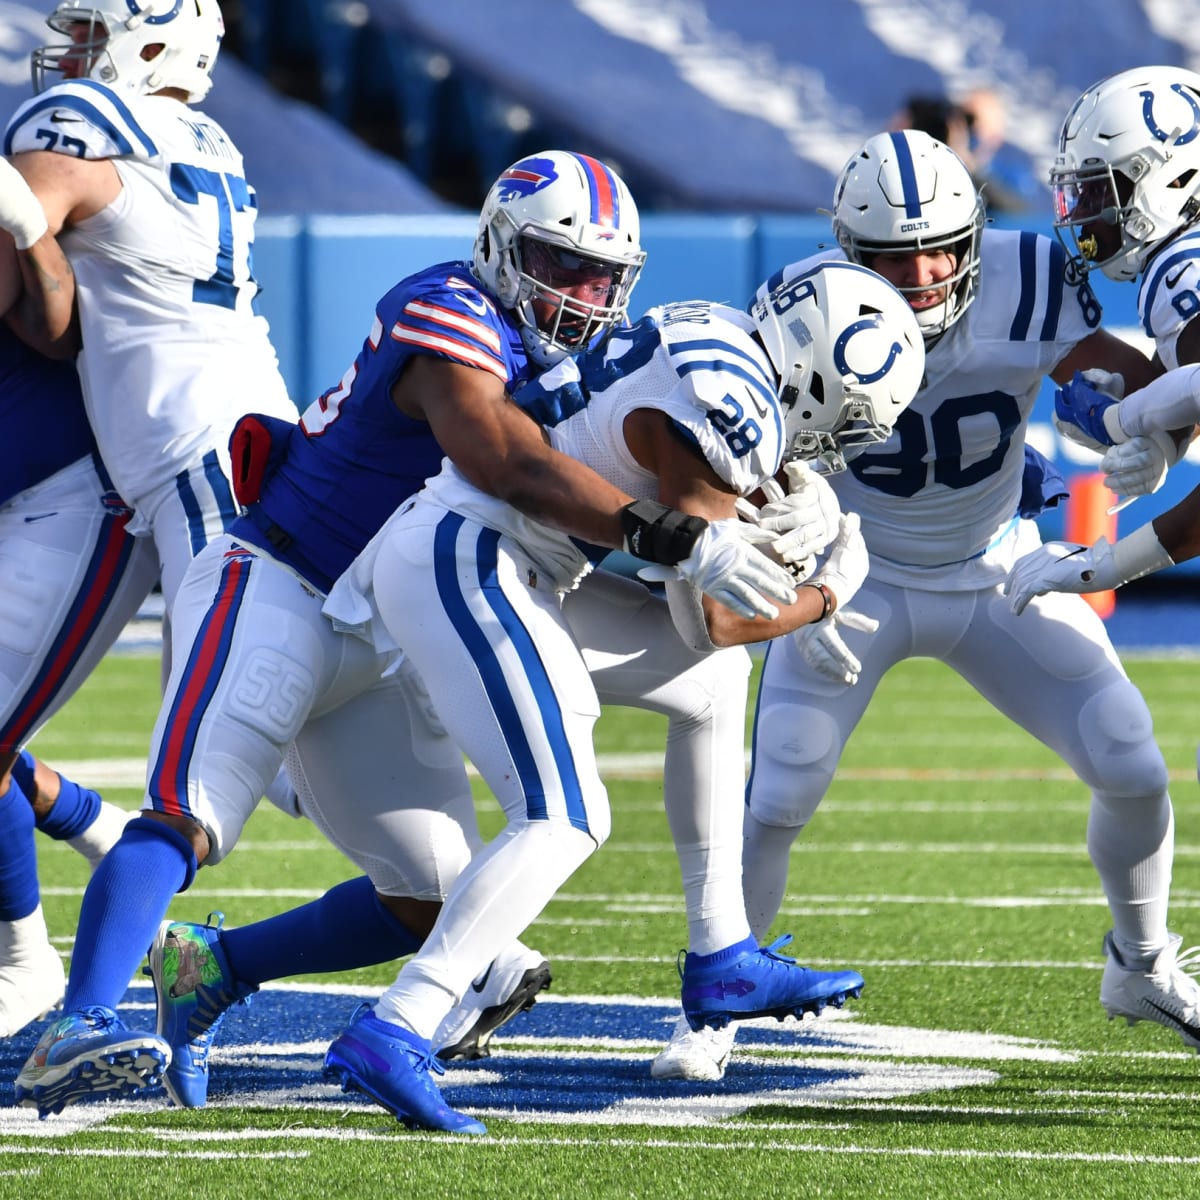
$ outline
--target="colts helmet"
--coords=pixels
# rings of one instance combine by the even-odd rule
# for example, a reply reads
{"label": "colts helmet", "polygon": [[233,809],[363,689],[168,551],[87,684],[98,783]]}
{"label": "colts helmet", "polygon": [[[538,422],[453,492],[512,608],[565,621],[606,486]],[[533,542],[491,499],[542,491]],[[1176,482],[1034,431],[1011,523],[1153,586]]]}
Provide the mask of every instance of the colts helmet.
{"label": "colts helmet", "polygon": [[[917,319],[927,340],[934,341],[962,317],[976,295],[980,268],[980,245],[985,206],[967,167],[949,147],[919,130],[906,130],[875,135],[866,142],[844,167],[835,190],[833,231],[848,260],[870,268],[874,256],[881,254],[901,255],[943,250],[955,255],[956,271],[944,284],[947,290],[944,302],[917,311]],[[929,291],[928,287],[901,288],[905,295]]]}
{"label": "colts helmet", "polygon": [[1097,265],[1110,280],[1134,281],[1160,244],[1194,222],[1200,214],[1200,76],[1181,67],[1151,66],[1114,74],[1089,88],[1076,100],[1064,122],[1050,176],[1057,231],[1067,230],[1084,265]]}
{"label": "colts helmet", "polygon": [[806,459],[821,473],[835,473],[868,447],[888,439],[898,415],[910,404],[923,382],[926,347],[916,315],[900,291],[876,273],[852,263],[831,260],[797,274],[789,266],[760,286],[748,310],[778,378],[785,423],[785,459]]}
{"label": "colts helmet", "polygon": [[[617,174],[593,157],[559,151],[545,151],[525,157],[505,170],[493,185],[482,208],[472,261],[479,280],[516,319],[529,357],[543,368],[585,349],[625,319],[630,296],[646,257],[640,246],[639,212],[627,187]],[[591,283],[595,292],[592,302],[568,294],[564,289]]]}
{"label": "colts helmet", "polygon": [[[44,46],[32,53],[33,87],[38,93],[46,88],[49,71],[70,78],[85,78],[140,94],[150,94],[166,88],[182,89],[190,105],[200,102],[211,89],[211,74],[224,33],[224,22],[217,0],[109,0],[98,5],[79,0],[63,0],[46,21],[54,32],[68,36],[68,43]],[[161,47],[155,54],[143,57],[148,47]]]}

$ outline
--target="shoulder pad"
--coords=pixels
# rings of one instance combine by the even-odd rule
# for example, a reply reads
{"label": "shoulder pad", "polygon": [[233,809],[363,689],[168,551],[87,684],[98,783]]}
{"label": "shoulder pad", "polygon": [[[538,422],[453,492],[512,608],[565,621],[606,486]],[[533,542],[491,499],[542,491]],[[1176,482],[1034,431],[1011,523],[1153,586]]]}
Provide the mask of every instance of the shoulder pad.
{"label": "shoulder pad", "polygon": [[159,151],[153,139],[137,120],[125,99],[104,85],[88,80],[71,80],[58,85],[22,103],[6,127],[3,151],[7,155],[37,150],[69,154],[88,159],[121,158],[154,158]]}

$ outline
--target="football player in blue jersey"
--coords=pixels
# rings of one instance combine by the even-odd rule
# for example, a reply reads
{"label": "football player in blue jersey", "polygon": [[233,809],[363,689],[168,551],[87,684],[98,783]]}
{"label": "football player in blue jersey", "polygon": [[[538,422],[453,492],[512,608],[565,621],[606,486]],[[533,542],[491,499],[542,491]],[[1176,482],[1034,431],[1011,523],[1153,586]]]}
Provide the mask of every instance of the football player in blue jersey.
{"label": "football player in blue jersey", "polygon": [[[1154,339],[1156,358],[1167,373],[1123,399],[1124,381],[1083,377],[1068,384],[1057,396],[1058,426],[1078,441],[1102,452],[1109,487],[1129,497],[1158,490],[1166,471],[1186,449],[1200,415],[1196,378],[1200,355],[1200,181],[1200,75],[1174,66],[1147,66],[1112,75],[1083,92],[1065,118],[1051,175],[1056,224],[1085,268],[1097,268],[1113,280],[1138,283],[1138,310],[1144,332]],[[1081,592],[1105,591],[1200,554],[1200,487],[1170,509],[1110,545],[1105,538],[1088,548],[1070,543],[1050,543],[1019,560],[1006,588],[1016,612],[1023,610],[1033,596],[1051,590]]]}
{"label": "football player in blue jersey", "polygon": [[[368,337],[346,375],[293,422],[247,419],[232,439],[235,479],[247,512],[189,566],[172,615],[172,669],[153,739],[144,809],[102,864],[84,896],[77,943],[90,951],[72,961],[62,1019],[50,1027],[17,1079],[17,1099],[50,1113],[98,1091],[134,1092],[162,1077],[174,1102],[192,1107],[206,1102],[208,1046],[223,1011],[266,980],[300,972],[339,970],[411,954],[431,926],[447,888],[480,843],[462,755],[436,719],[412,666],[336,630],[320,610],[327,590],[388,517],[448,457],[482,488],[591,543],[629,550],[710,592],[762,610],[793,594],[790,575],[731,527],[690,522],[673,509],[636,507],[633,497],[547,444],[540,429],[509,396],[539,369],[594,343],[621,321],[643,261],[636,207],[623,181],[596,159],[552,150],[522,159],[499,177],[484,204],[472,261],[440,263],[405,279],[380,299]],[[306,815],[365,872],[309,906],[241,930],[162,921],[172,896],[229,852],[285,754]],[[507,957],[450,1020],[447,1048],[470,1052],[497,1021],[529,1001],[549,977],[542,958],[518,944],[493,950]],[[158,1033],[128,1031],[114,1011],[147,945],[158,996]],[[179,978],[180,946],[189,940],[216,968],[205,981]]]}
{"label": "football player in blue jersey", "polygon": [[[984,229],[982,203],[965,167],[947,146],[913,130],[872,136],[849,161],[836,184],[833,224],[840,249],[816,257],[845,257],[880,272],[904,291],[926,335],[926,381],[885,445],[871,448],[830,481],[844,509],[859,513],[871,560],[871,573],[848,613],[769,645],[758,702],[747,798],[744,883],[751,928],[762,937],[777,915],[786,889],[790,846],[812,817],[832,781],[840,756],[884,674],[895,664],[916,655],[945,662],[1012,720],[1062,756],[1092,793],[1086,845],[1108,901],[1113,931],[1103,940],[1107,962],[1101,1000],[1108,1012],[1149,1014],[1200,1047],[1200,988],[1175,960],[1179,939],[1168,930],[1167,913],[1173,851],[1173,819],[1166,764],[1154,740],[1147,704],[1125,674],[1099,616],[1079,597],[1054,594],[1037,600],[1018,618],[1003,599],[1002,588],[1012,563],[1041,542],[1034,517],[1044,504],[1045,469],[1025,444],[1026,427],[1045,376],[1064,383],[1079,369],[1120,373],[1132,388],[1149,381],[1154,370],[1139,350],[1099,328],[1101,308],[1059,243],[1035,233]],[[719,1079],[734,1039],[682,1032],[656,1063],[656,1075]],[[809,269],[807,259],[783,273]]]}
{"label": "football player in blue jersey", "polygon": [[6,434],[0,444],[0,568],[4,576],[0,620],[0,968],[0,1036],[10,1037],[61,1000],[65,979],[61,959],[49,941],[40,899],[33,828],[72,845],[94,865],[117,839],[129,815],[35,759],[23,746],[78,688],[140,606],[158,574],[152,546],[127,534],[128,513],[99,462],[72,360],[78,338],[72,317],[73,283],[69,266],[51,235],[39,202],[7,160],[0,159],[0,224],[12,237],[0,250],[0,310],[7,314],[0,328],[0,414]]}

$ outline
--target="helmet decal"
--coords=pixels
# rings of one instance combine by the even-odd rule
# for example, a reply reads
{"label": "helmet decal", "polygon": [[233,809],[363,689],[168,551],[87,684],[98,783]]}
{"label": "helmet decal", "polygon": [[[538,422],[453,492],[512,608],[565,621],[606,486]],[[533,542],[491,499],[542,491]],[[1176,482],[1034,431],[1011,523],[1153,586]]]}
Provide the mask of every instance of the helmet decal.
{"label": "helmet decal", "polygon": [[620,227],[619,195],[611,171],[596,159],[585,155],[576,155],[577,159],[583,167],[585,176],[588,181],[591,199],[591,222],[596,225],[613,228]]}
{"label": "helmet decal", "polygon": [[538,157],[530,157],[515,164],[504,171],[497,182],[499,203],[504,204],[533,195],[557,180],[558,175],[554,162],[548,158]]}
{"label": "helmet decal", "polygon": [[892,342],[882,366],[874,372],[867,372],[851,367],[847,361],[846,350],[851,339],[857,334],[867,329],[884,330],[886,326],[883,314],[875,313],[847,326],[836,339],[833,349],[834,362],[840,372],[847,375],[855,375],[861,383],[868,384],[877,382],[886,376],[903,350],[899,342]]}
{"label": "helmet decal", "polygon": [[[1171,144],[1181,147],[1192,142],[1200,131],[1200,106],[1193,95],[1175,83],[1170,86],[1171,91],[1181,96],[1191,108],[1193,119],[1192,127],[1187,132],[1175,137]],[[1145,90],[1140,93],[1143,103],[1143,114],[1147,127],[1154,138],[1161,142],[1166,142],[1172,136],[1160,128],[1154,120],[1153,113],[1154,93],[1150,90]]]}
{"label": "helmet decal", "polygon": [[141,16],[148,24],[162,24],[172,20],[179,14],[185,0],[176,0],[173,6],[169,12],[155,15],[154,11],[157,6],[154,0],[150,0],[149,5],[144,5],[135,0],[126,0],[131,16],[137,17]]}
{"label": "helmet decal", "polygon": [[896,158],[896,163],[900,179],[906,217],[915,218],[921,216],[921,204],[917,185],[916,172],[910,145],[906,137],[897,132],[890,135]]}

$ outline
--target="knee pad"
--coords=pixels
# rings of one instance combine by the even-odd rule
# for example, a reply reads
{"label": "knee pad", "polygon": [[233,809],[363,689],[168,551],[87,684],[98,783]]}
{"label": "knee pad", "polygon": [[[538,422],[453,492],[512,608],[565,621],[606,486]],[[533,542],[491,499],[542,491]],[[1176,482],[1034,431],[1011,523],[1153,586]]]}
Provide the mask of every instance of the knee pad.
{"label": "knee pad", "polygon": [[180,853],[185,862],[186,870],[185,879],[179,890],[184,892],[191,885],[198,869],[198,863],[190,841],[175,829],[161,821],[145,817],[138,817],[126,825],[119,841],[131,844],[139,842],[146,843],[158,843],[165,842]]}
{"label": "knee pad", "polygon": [[776,704],[767,706],[759,715],[754,740],[754,756],[748,793],[748,804],[755,819],[766,825],[792,827],[806,824],[830,785],[844,742],[834,720],[820,708]]}
{"label": "knee pad", "polygon": [[1078,726],[1081,744],[1093,777],[1086,781],[1098,791],[1113,796],[1138,796],[1165,791],[1168,785],[1168,769],[1153,736],[1153,720],[1143,697],[1131,682],[1123,679],[1112,684],[1090,697],[1080,709]]}

